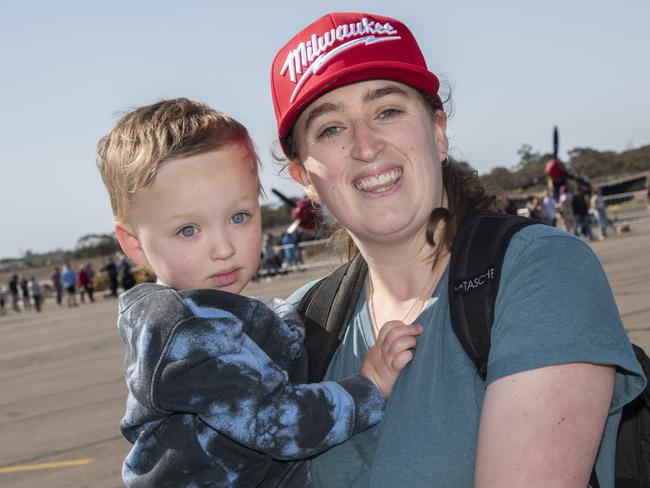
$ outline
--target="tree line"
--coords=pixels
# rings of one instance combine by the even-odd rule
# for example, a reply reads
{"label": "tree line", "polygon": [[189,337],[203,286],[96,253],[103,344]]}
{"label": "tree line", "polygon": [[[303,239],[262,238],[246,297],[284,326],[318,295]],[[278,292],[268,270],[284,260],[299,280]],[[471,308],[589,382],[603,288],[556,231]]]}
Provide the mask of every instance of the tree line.
{"label": "tree line", "polygon": [[[578,147],[568,151],[570,161],[564,161],[577,173],[583,177],[591,180],[607,176],[614,177],[624,176],[644,171],[650,171],[650,145],[618,152],[610,151],[598,151],[594,149]],[[545,165],[552,157],[552,153],[541,153],[524,143],[518,151],[519,162],[512,168],[497,166],[487,173],[480,176],[481,181],[488,190],[497,189],[504,191],[512,191],[537,184],[545,184]],[[74,250],[37,254],[27,251],[23,259],[34,263],[53,258],[75,258],[80,259],[113,254],[121,249],[113,233],[108,234],[88,234],[80,237]],[[264,229],[285,226],[291,219],[289,206],[284,204],[262,205],[262,224]],[[10,264],[14,259],[0,259],[0,265]],[[464,165],[471,166],[470,162],[460,161]]]}
{"label": "tree line", "polygon": [[[650,145],[618,152],[610,151],[599,151],[589,148],[575,148],[569,151],[569,161],[565,161],[578,175],[591,180],[606,177],[619,177],[650,170]],[[497,187],[506,191],[511,191],[529,186],[533,183],[545,183],[545,165],[553,157],[551,153],[542,153],[534,151],[530,145],[524,143],[518,151],[519,161],[514,167],[508,168],[500,166],[493,168],[490,172],[480,176],[482,183],[488,188]]]}

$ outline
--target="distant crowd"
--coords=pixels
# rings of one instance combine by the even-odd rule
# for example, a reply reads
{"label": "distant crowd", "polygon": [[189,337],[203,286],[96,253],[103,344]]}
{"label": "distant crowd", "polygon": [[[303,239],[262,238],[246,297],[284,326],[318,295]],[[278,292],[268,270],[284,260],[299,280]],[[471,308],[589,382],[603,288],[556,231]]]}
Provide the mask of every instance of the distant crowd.
{"label": "distant crowd", "polygon": [[61,307],[65,305],[70,308],[78,306],[82,303],[94,303],[96,298],[96,292],[106,291],[103,296],[107,298],[118,296],[118,289],[127,290],[133,287],[136,283],[136,277],[133,272],[133,265],[126,257],[117,263],[110,256],[104,266],[96,272],[92,264],[79,265],[76,269],[67,260],[62,267],[55,266],[49,280],[38,280],[35,276],[31,276],[14,274],[7,284],[0,283],[0,314],[5,314],[9,308],[16,312],[32,310],[36,312],[42,312],[45,298],[51,296],[56,304]]}
{"label": "distant crowd", "polygon": [[[567,232],[580,236],[591,241],[597,239],[591,227],[595,224],[598,229],[598,239],[602,240],[607,237],[607,228],[613,224],[608,217],[604,200],[600,191],[588,193],[579,188],[575,190],[568,186],[561,186],[559,193],[559,199],[555,198],[552,192],[548,191],[543,198],[533,195],[527,196],[526,205],[522,213],[529,218],[553,226],[558,225],[558,217],[561,217],[561,224]],[[520,213],[509,201],[505,209],[507,213],[515,214]]]}
{"label": "distant crowd", "polygon": [[[49,281],[45,283],[32,276],[14,274],[7,284],[0,282],[0,314],[5,314],[9,308],[17,312],[27,310],[42,311],[45,296],[52,295],[57,306],[77,307],[81,303],[94,303],[96,289],[105,290],[104,297],[117,297],[119,289],[128,290],[140,281],[153,281],[155,277],[151,275],[138,279],[133,272],[133,264],[125,257],[117,263],[110,257],[97,274],[91,263],[73,268],[67,260],[62,267],[55,267]],[[504,201],[504,212],[514,214],[522,214],[531,219],[553,226],[558,225],[558,216],[565,231],[590,240],[596,240],[591,224],[597,225],[599,240],[607,238],[607,227],[613,225],[607,216],[606,207],[600,192],[586,193],[579,189],[574,190],[569,186],[562,186],[557,200],[550,191],[543,198],[533,195],[527,196],[525,208],[519,211],[511,200]],[[269,233],[264,236],[260,265],[255,280],[265,279],[305,269],[300,245],[301,237],[297,231],[288,231],[279,236]]]}
{"label": "distant crowd", "polygon": [[[40,280],[31,274],[23,275],[14,274],[7,283],[0,282],[0,314],[5,314],[9,309],[16,312],[29,311],[41,312],[46,297],[51,297],[58,306],[76,307],[83,303],[95,303],[96,292],[103,292],[105,298],[118,297],[118,290],[126,291],[140,282],[156,280],[154,276],[140,271],[136,274],[132,263],[126,258],[116,261],[110,257],[102,268],[96,271],[91,263],[74,267],[67,260],[61,267],[55,266],[49,280]],[[297,231],[288,231],[279,236],[269,233],[265,235],[259,269],[255,280],[262,278],[269,279],[292,272],[305,270],[300,246],[301,236]]]}
{"label": "distant crowd", "polygon": [[255,279],[262,277],[269,279],[275,276],[285,274],[291,272],[304,270],[304,265],[302,251],[299,245],[301,241],[301,235],[296,231],[288,231],[277,237],[273,233],[268,233],[264,236],[263,241],[261,260],[257,275]]}

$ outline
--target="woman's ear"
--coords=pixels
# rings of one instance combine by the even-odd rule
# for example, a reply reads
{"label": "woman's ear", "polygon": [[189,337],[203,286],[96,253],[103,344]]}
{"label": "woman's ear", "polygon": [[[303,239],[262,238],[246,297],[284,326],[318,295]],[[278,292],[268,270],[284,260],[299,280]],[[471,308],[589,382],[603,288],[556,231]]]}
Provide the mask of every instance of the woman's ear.
{"label": "woman's ear", "polygon": [[442,110],[437,110],[434,114],[433,118],[434,126],[434,135],[436,144],[440,152],[439,157],[441,161],[447,158],[448,152],[448,139],[446,133],[447,117],[446,113]]}
{"label": "woman's ear", "polygon": [[315,203],[320,204],[320,199],[311,180],[311,178],[302,164],[293,162],[290,162],[287,167],[290,177],[301,186],[309,198]]}
{"label": "woman's ear", "polygon": [[118,241],[123,251],[128,257],[132,261],[137,265],[148,266],[148,262],[140,241],[137,234],[129,223],[125,221],[119,221],[115,223],[114,229]]}

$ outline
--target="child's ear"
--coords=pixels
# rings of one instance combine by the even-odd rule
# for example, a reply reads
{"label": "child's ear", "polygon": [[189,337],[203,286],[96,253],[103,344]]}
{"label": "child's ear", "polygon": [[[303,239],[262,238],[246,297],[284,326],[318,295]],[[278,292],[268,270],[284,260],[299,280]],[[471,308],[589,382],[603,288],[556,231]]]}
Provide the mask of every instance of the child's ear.
{"label": "child's ear", "polygon": [[293,162],[289,162],[287,169],[292,179],[302,186],[308,197],[316,204],[321,204],[320,199],[317,193],[309,175],[302,164]]}
{"label": "child's ear", "polygon": [[131,225],[124,221],[119,221],[115,223],[114,229],[118,241],[123,251],[128,257],[132,261],[137,265],[149,266],[147,260],[139,239],[136,233],[133,229]]}

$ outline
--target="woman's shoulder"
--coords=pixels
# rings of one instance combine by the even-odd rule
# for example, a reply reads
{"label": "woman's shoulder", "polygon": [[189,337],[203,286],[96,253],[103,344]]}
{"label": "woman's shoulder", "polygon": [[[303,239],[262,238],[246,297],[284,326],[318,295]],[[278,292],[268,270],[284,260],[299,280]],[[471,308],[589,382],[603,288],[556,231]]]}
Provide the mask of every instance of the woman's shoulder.
{"label": "woman's shoulder", "polygon": [[569,238],[581,242],[581,240],[572,234],[560,228],[545,224],[540,223],[533,225],[529,225],[523,228],[513,236],[513,240],[517,239],[529,242],[542,238]]}
{"label": "woman's shoulder", "polygon": [[528,225],[513,236],[505,256],[504,268],[521,261],[528,262],[532,259],[544,259],[555,260],[559,258],[566,259],[586,259],[590,261],[597,259],[589,245],[578,237],[559,228],[544,224]]}
{"label": "woman's shoulder", "polygon": [[318,282],[321,278],[309,282],[303,285],[294,291],[286,300],[288,304],[294,307],[297,307],[304,296],[310,288]]}

